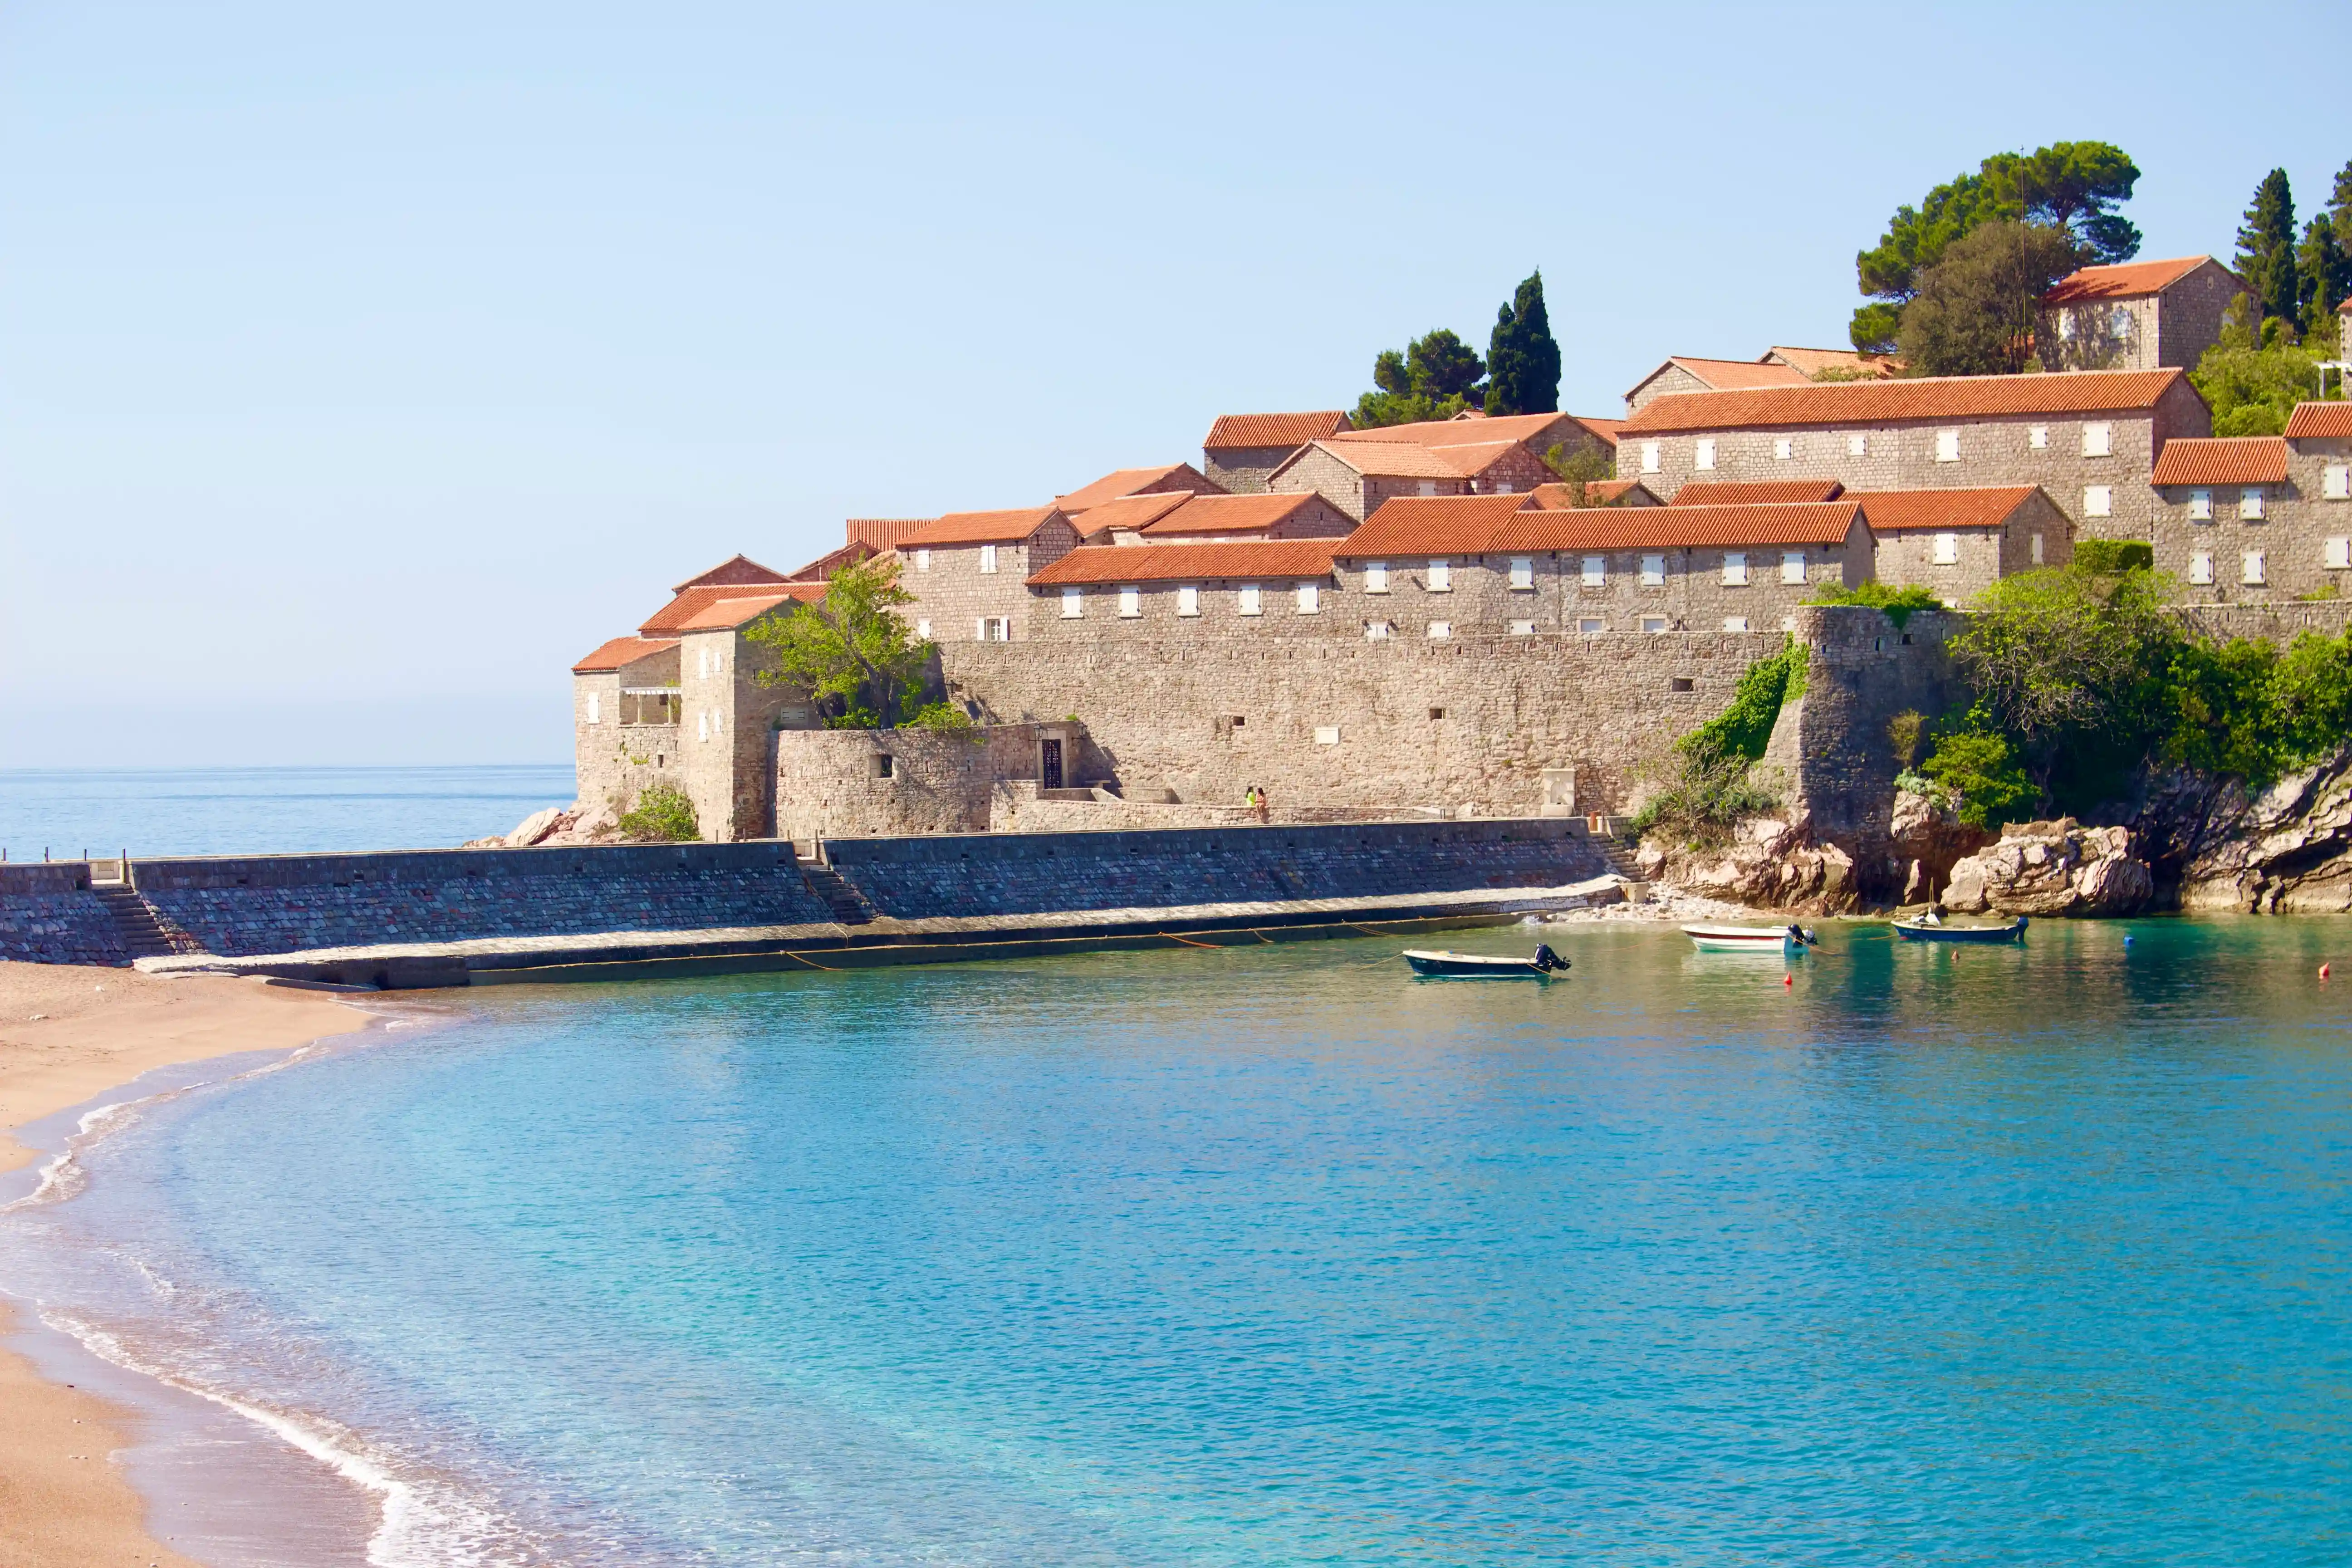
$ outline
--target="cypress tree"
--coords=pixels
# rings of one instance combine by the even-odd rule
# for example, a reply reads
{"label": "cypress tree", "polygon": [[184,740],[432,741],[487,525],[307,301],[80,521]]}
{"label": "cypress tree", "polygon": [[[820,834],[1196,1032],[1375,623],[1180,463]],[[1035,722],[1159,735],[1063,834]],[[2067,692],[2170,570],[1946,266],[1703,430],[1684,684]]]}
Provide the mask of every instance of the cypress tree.
{"label": "cypress tree", "polygon": [[2273,170],[2260,182],[2237,237],[2237,268],[2252,287],[2263,317],[2294,323],[2300,319],[2293,198],[2287,174],[2283,168]]}
{"label": "cypress tree", "polygon": [[1486,410],[1490,416],[1558,412],[1561,362],[1559,346],[1550,331],[1539,268],[1517,287],[1514,300],[1502,305],[1490,342]]}

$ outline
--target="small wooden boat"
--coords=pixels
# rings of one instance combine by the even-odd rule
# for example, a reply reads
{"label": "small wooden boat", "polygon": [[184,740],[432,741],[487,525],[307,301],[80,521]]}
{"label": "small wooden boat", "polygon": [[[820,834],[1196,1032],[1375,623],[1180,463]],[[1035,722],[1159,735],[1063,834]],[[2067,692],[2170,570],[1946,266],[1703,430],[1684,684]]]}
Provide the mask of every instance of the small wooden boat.
{"label": "small wooden boat", "polygon": [[2021,915],[2011,922],[1997,926],[1960,926],[1930,922],[1923,916],[1892,923],[1898,936],[1906,941],[1972,943],[2000,943],[2021,941],[2029,922],[2028,918]]}
{"label": "small wooden boat", "polygon": [[1416,975],[1437,977],[1507,978],[1548,978],[1553,971],[1564,971],[1570,966],[1569,960],[1555,953],[1548,945],[1539,945],[1530,958],[1465,953],[1451,951],[1405,950],[1403,955]]}
{"label": "small wooden boat", "polygon": [[1696,924],[1680,928],[1700,952],[1741,952],[1782,954],[1801,953],[1817,941],[1813,934],[1792,923],[1785,927],[1756,927]]}

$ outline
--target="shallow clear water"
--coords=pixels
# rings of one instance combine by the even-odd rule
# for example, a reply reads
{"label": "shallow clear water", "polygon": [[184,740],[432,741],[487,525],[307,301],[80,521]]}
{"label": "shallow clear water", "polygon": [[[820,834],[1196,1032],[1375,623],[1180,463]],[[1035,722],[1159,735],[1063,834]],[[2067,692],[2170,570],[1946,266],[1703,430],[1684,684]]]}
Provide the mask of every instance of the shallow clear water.
{"label": "shallow clear water", "polygon": [[[0,1264],[151,1361],[278,1409],[337,1422],[409,1488],[383,1550],[406,1560],[754,1563],[2334,1563],[2352,1555],[2352,1007],[2313,973],[2352,926],[2249,921],[2036,927],[2022,950],[1918,950],[1837,927],[1784,989],[1778,961],[1696,954],[1667,929],[1551,928],[1577,967],[1564,984],[1413,982],[1385,941],[467,995],[476,1016],[161,1105],[90,1151],[85,1194],[0,1219]],[[1458,945],[1524,949],[1528,933],[1487,932]]]}
{"label": "shallow clear water", "polygon": [[505,833],[539,808],[570,805],[574,794],[573,768],[566,763],[503,766],[0,770],[0,844],[10,860],[112,856],[127,847],[133,856],[301,853],[455,847],[469,839]]}

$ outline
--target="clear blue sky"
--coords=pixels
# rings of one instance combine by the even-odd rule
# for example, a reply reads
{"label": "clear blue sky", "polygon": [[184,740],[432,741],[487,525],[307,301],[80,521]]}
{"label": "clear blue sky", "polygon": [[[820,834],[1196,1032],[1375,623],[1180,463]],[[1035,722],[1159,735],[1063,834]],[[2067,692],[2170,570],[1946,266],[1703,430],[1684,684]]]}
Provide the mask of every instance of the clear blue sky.
{"label": "clear blue sky", "polygon": [[1037,503],[1116,467],[1191,458],[1215,413],[1351,404],[1379,348],[1442,324],[1483,345],[1498,301],[1541,265],[1572,410],[1605,414],[1667,353],[1751,357],[1771,343],[1839,344],[1854,297],[1851,260],[1895,206],[1998,150],[2085,137],[2121,143],[2146,172],[2131,212],[2153,257],[2227,249],[2256,179],[2283,163],[2307,214],[2352,155],[2352,109],[2297,58],[2344,26],[2335,7],[2273,5],[2255,37],[2224,8],[1526,6],[993,9],[694,5],[123,5],[79,0],[0,9],[0,765],[558,760],[569,754],[568,664],[662,603],[666,586],[738,550],[787,570],[839,542],[843,518]]}

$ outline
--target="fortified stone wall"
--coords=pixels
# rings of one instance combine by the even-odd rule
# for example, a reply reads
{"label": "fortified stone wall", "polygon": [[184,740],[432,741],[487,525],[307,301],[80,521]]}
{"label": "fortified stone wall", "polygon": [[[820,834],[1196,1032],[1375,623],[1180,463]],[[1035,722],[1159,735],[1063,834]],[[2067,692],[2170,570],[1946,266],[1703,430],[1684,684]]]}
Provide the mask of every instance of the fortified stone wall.
{"label": "fortified stone wall", "polygon": [[105,907],[90,889],[89,864],[79,861],[0,865],[0,960],[110,965],[122,965],[130,958]]}
{"label": "fortified stone wall", "polygon": [[777,837],[801,841],[842,835],[929,835],[986,832],[1000,782],[1038,780],[1041,740],[1063,742],[1066,784],[1075,788],[1086,731],[1068,723],[988,725],[971,731],[781,731],[772,736]]}
{"label": "fortified stone wall", "polygon": [[1610,867],[1579,821],[1511,821],[989,836],[950,839],[832,839],[825,846],[830,865],[881,913],[899,918],[1013,915],[1064,910],[1396,895],[1474,889],[1562,886],[1604,875]]}

